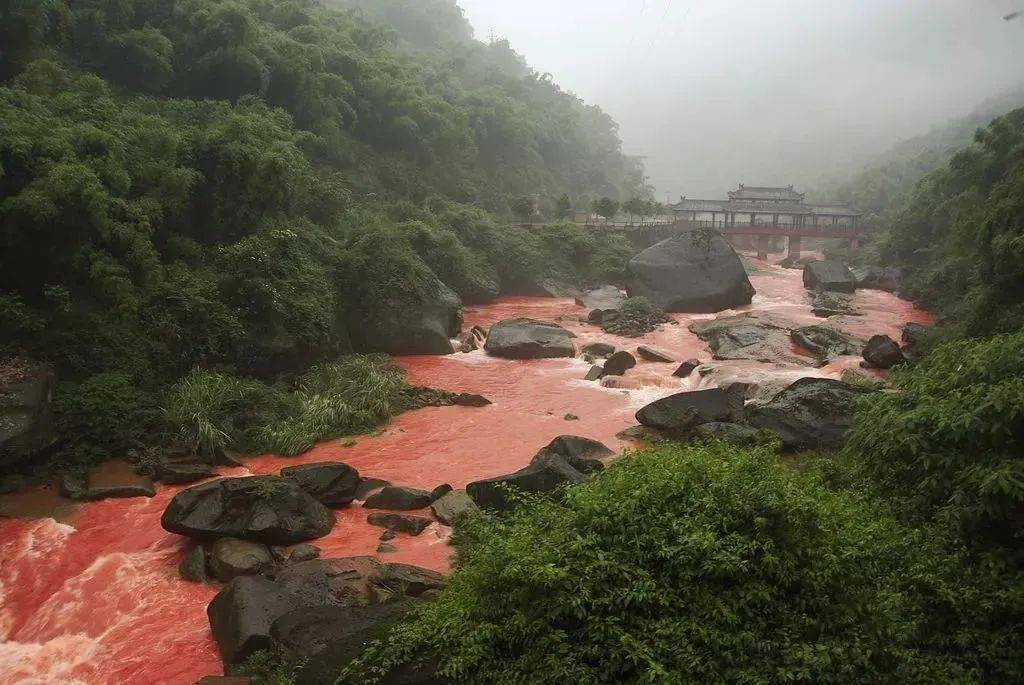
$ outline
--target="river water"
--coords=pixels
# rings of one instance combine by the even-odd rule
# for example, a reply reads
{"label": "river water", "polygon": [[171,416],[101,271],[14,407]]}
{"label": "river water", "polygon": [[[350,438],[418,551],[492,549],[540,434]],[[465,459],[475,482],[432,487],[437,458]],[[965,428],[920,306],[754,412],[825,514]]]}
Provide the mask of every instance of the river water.
{"label": "river water", "polygon": [[[176,570],[187,541],[160,528],[160,514],[180,487],[160,487],[156,496],[50,508],[57,496],[45,491],[26,494],[36,508],[52,512],[50,517],[0,520],[0,683],[194,683],[202,676],[222,672],[204,611],[218,587],[181,581]],[[821,368],[738,361],[713,361],[704,343],[688,330],[688,324],[714,315],[674,315],[676,322],[638,339],[617,338],[583,322],[561,321],[576,334],[579,346],[598,339],[635,352],[637,344],[655,345],[680,360],[695,357],[716,366],[716,373],[682,379],[671,376],[677,364],[641,362],[611,387],[582,380],[590,365],[579,359],[513,361],[487,357],[482,351],[441,357],[399,357],[412,383],[486,395],[494,404],[483,408],[445,407],[423,409],[401,415],[378,435],[356,437],[354,447],[332,439],[299,457],[260,456],[246,460],[246,468],[223,470],[224,475],[268,474],[298,463],[341,459],[365,475],[429,489],[446,482],[459,489],[471,481],[517,470],[557,434],[575,434],[595,438],[616,449],[630,446],[614,436],[635,422],[632,415],[643,405],[665,395],[734,380],[783,383],[805,376],[839,377],[844,369],[858,365],[859,358],[841,358]],[[752,304],[736,311],[772,312],[798,323],[823,323],[812,314],[799,272],[751,260],[751,281],[758,292]],[[857,336],[885,333],[897,339],[906,322],[931,323],[930,315],[882,291],[859,290],[853,299],[861,317],[833,317],[830,322]],[[588,313],[569,299],[506,297],[492,304],[465,308],[465,327],[520,316],[549,320]],[[330,535],[315,542],[327,557],[375,553],[381,529],[365,524],[366,511],[358,505],[336,512],[338,523]],[[435,523],[418,537],[400,535],[390,543],[399,549],[386,558],[442,570],[449,569],[448,529]]]}

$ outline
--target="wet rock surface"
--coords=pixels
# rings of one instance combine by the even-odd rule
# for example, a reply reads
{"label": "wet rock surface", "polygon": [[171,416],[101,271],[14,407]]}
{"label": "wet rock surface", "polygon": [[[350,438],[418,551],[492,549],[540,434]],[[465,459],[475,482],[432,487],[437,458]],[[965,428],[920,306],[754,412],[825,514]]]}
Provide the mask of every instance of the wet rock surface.
{"label": "wet rock surface", "polygon": [[663,350],[651,346],[641,345],[637,349],[637,355],[643,359],[654,362],[670,363],[677,360],[671,354]]}
{"label": "wet rock surface", "polygon": [[829,361],[840,356],[856,355],[860,353],[864,346],[862,341],[841,331],[833,326],[819,325],[812,325],[796,328],[791,331],[791,340],[796,344],[812,353],[816,358],[822,361]]}
{"label": "wet rock surface", "polygon": [[111,460],[91,468],[87,473],[80,475],[67,474],[61,480],[61,494],[71,499],[82,501],[94,501],[111,498],[151,497],[155,496],[155,487],[151,478],[137,473],[134,465],[122,460]]}
{"label": "wet rock surface", "polygon": [[611,309],[617,309],[621,303],[626,300],[626,295],[617,287],[613,285],[604,285],[597,288],[586,291],[579,296],[575,298],[576,304],[587,308],[591,310],[598,309],[602,310]]}
{"label": "wet rock surface", "polygon": [[403,486],[387,485],[380,490],[368,496],[363,505],[366,508],[384,509],[402,511],[421,509],[429,506],[432,500],[431,493],[421,489]]}
{"label": "wet rock surface", "polygon": [[790,336],[791,322],[769,314],[759,313],[744,313],[691,324],[690,330],[708,343],[716,359],[748,359],[761,362],[793,364],[799,366],[820,366],[819,360],[795,353]]}
{"label": "wet rock surface", "polygon": [[820,449],[834,449],[844,445],[846,433],[852,425],[855,401],[871,390],[836,380],[823,378],[803,378],[788,386],[764,405],[747,405],[745,414],[747,423],[752,426],[772,432],[781,438],[784,448],[791,450]]}
{"label": "wet rock surface", "polygon": [[863,350],[863,365],[868,368],[888,369],[898,364],[904,363],[906,359],[899,345],[886,335],[875,335],[869,339]]}
{"label": "wet rock surface", "polygon": [[632,277],[629,291],[631,296],[639,295],[645,297],[658,307],[668,312],[712,313],[750,303],[755,291],[737,254],[718,232],[697,230],[667,239],[645,250],[630,260],[628,267]]}
{"label": "wet rock surface", "polygon": [[471,513],[478,510],[477,505],[465,491],[460,490],[450,492],[433,502],[430,507],[435,517],[443,524],[450,526],[460,515]]}
{"label": "wet rock surface", "polygon": [[15,357],[0,360],[0,370],[4,371],[0,381],[0,467],[24,462],[49,450],[58,440],[57,428],[51,404],[56,378],[50,366]]}
{"label": "wet rock surface", "polygon": [[575,355],[571,332],[554,323],[525,318],[503,320],[492,326],[484,348],[489,355],[513,359],[532,359],[566,357],[571,357]]}
{"label": "wet rock surface", "polygon": [[367,520],[370,525],[382,527],[397,533],[403,533],[416,536],[423,532],[432,522],[429,518],[405,514],[389,513],[373,513],[368,516]]}
{"label": "wet rock surface", "polygon": [[825,318],[832,316],[855,316],[859,315],[854,305],[852,294],[824,291],[815,291],[811,297],[811,306],[813,315]]}
{"label": "wet rock surface", "polygon": [[174,497],[163,513],[161,523],[166,531],[196,538],[236,537],[270,545],[292,544],[321,537],[333,528],[335,521],[333,513],[290,479],[274,476],[257,476],[246,478],[224,478],[188,488]]}
{"label": "wet rock surface", "polygon": [[809,263],[804,267],[803,276],[803,282],[806,289],[821,290],[848,293],[853,293],[857,286],[857,279],[847,266],[843,262],[836,260],[820,260]]}
{"label": "wet rock surface", "polygon": [[679,393],[655,401],[645,406],[637,412],[636,419],[642,425],[681,439],[688,437],[693,429],[702,424],[713,422],[727,422],[735,420],[742,414],[743,402],[742,395],[719,388]]}
{"label": "wet rock surface", "polygon": [[281,470],[280,475],[294,481],[297,485],[324,505],[333,508],[346,506],[354,500],[361,480],[358,471],[347,464],[340,462],[318,462],[288,467]]}
{"label": "wet rock surface", "polygon": [[263,544],[232,538],[220,538],[215,541],[210,549],[209,568],[215,578],[220,581],[226,583],[241,575],[254,575],[270,570],[274,563],[270,550]]}
{"label": "wet rock surface", "polygon": [[628,352],[624,351],[618,351],[611,355],[605,362],[603,366],[602,376],[621,376],[628,370],[636,366],[636,360],[634,356]]}

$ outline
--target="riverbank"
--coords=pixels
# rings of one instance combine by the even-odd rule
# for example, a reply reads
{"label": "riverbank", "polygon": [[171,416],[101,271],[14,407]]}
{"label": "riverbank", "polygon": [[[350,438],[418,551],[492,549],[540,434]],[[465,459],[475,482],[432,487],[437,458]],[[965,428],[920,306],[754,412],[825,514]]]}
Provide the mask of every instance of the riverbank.
{"label": "riverbank", "polygon": [[[430,407],[400,415],[378,435],[355,437],[355,444],[333,439],[298,457],[263,456],[246,459],[244,468],[222,470],[224,475],[277,473],[283,466],[327,460],[345,461],[365,475],[429,489],[446,482],[459,489],[467,482],[516,470],[556,435],[571,433],[596,439],[616,449],[629,446],[615,435],[634,423],[633,414],[649,401],[680,391],[704,388],[734,380],[791,382],[802,376],[839,377],[845,369],[856,366],[860,357],[841,357],[820,368],[736,360],[714,360],[705,343],[689,330],[689,324],[715,315],[672,315],[674,322],[640,338],[620,338],[579,320],[588,312],[568,298],[503,298],[492,304],[465,308],[465,328],[516,316],[556,320],[577,335],[577,346],[600,340],[631,351],[642,343],[671,352],[679,360],[695,357],[716,369],[705,376],[673,377],[677,365],[642,361],[621,378],[609,379],[610,388],[583,379],[590,365],[579,359],[513,361],[489,357],[482,351],[438,357],[399,357],[411,383],[485,395],[493,404],[482,408]],[[161,487],[153,499],[110,500],[80,505],[57,522],[52,519],[0,521],[0,590],[4,598],[0,619],[0,670],[13,682],[145,682],[190,683],[221,668],[204,609],[218,588],[181,581],[176,570],[187,541],[160,528],[160,515],[179,487]],[[750,279],[758,292],[751,304],[735,311],[767,312],[807,323],[822,323],[812,313],[800,272],[750,260]],[[930,315],[886,292],[858,290],[852,299],[860,315],[828,319],[844,331],[862,337],[880,333],[896,338],[905,322],[930,323]],[[316,541],[326,557],[375,554],[380,530],[365,523],[365,510],[356,506],[336,511],[338,523],[328,536]],[[401,535],[391,542],[398,550],[384,557],[440,570],[449,568],[448,529],[435,523],[417,538]]]}

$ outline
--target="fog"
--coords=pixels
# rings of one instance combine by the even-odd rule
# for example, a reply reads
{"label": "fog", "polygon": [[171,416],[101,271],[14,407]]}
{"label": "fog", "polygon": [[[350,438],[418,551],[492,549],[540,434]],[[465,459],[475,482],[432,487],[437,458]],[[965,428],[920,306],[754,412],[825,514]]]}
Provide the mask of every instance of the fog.
{"label": "fog", "polygon": [[924,132],[931,126],[968,113],[985,99],[1024,81],[1024,16],[1006,22],[1002,16],[1024,7],[1024,0],[775,0],[459,0],[480,39],[507,38],[538,72],[550,72],[560,85],[608,111],[620,123],[625,152],[646,157],[646,168],[659,197],[720,197],[737,183],[812,186],[825,177],[858,167],[899,140]]}

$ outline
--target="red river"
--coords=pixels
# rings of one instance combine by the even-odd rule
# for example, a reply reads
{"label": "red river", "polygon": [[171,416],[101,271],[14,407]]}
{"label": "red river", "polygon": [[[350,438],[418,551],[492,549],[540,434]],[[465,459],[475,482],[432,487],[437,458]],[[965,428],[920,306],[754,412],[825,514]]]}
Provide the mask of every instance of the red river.
{"label": "red river", "polygon": [[[219,588],[182,581],[176,571],[187,542],[162,530],[160,514],[180,487],[160,487],[155,497],[102,501],[69,508],[45,518],[0,520],[0,684],[98,683],[194,683],[204,675],[222,673],[204,609]],[[245,469],[224,470],[224,475],[268,474],[297,463],[340,459],[356,467],[362,474],[429,489],[446,482],[459,489],[468,482],[513,471],[525,465],[538,449],[559,434],[576,434],[598,439],[615,448],[627,447],[615,434],[633,424],[634,411],[660,396],[736,380],[789,382],[803,376],[837,376],[860,359],[843,357],[820,369],[742,361],[715,361],[716,373],[682,379],[671,376],[676,365],[641,362],[612,388],[581,380],[590,366],[580,359],[513,361],[499,359],[477,352],[447,356],[399,358],[412,383],[485,395],[494,403],[484,408],[440,407],[408,412],[390,423],[380,435],[355,437],[356,445],[345,447],[339,439],[330,440],[299,457],[258,456],[247,460]],[[751,281],[758,292],[752,304],[737,311],[773,312],[806,324],[824,321],[812,315],[800,272],[752,260]],[[897,339],[906,322],[931,323],[930,315],[888,293],[860,289],[853,300],[862,317],[834,317],[829,321],[862,338],[881,332]],[[686,325],[712,315],[676,315],[677,322],[638,339],[616,338],[588,324],[562,320],[582,345],[599,339],[632,351],[643,342],[669,352],[680,360],[695,357],[710,362],[711,353]],[[569,299],[507,297],[489,305],[465,308],[466,327],[521,316],[550,320],[587,311]],[[381,530],[367,525],[365,510],[356,505],[336,512],[338,523],[328,537],[315,541],[326,557],[374,554]],[[401,535],[392,542],[399,550],[385,557],[445,571],[451,564],[447,529],[435,523],[417,538]],[[37,492],[33,496],[56,499],[52,493]]]}

